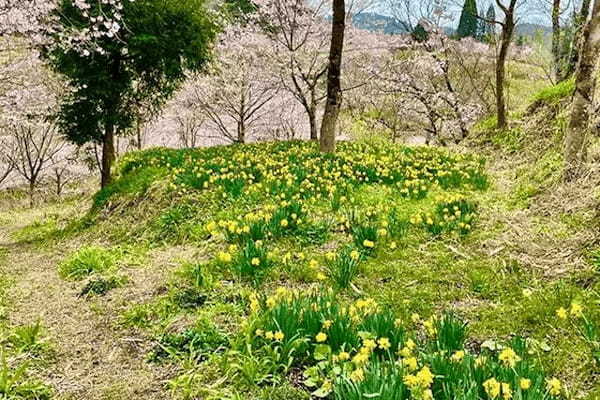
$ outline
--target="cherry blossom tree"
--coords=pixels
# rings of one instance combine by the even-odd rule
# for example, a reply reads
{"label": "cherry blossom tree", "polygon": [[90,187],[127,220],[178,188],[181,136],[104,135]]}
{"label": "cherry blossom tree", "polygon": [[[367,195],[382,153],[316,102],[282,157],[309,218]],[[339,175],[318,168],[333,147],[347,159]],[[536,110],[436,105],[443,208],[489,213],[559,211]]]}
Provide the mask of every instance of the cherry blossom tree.
{"label": "cherry blossom tree", "polygon": [[11,144],[10,146],[9,138],[4,136],[0,136],[0,188],[4,182],[7,181],[14,169],[14,164],[11,159],[8,155],[12,152]]}
{"label": "cherry blossom tree", "polygon": [[[455,42],[451,41],[440,31],[433,30],[429,32],[430,40],[425,43],[412,42],[408,45],[400,42],[401,48],[393,47],[374,72],[379,91],[385,102],[387,108],[395,108],[401,117],[400,121],[393,117],[386,125],[395,133],[399,128],[413,133],[414,136],[424,136],[425,142],[446,145],[450,142],[459,144],[468,134],[470,125],[481,115],[483,108],[476,99],[471,98],[458,88],[452,53],[459,50]],[[374,115],[380,120],[389,117],[390,111],[387,116],[381,113]]]}
{"label": "cherry blossom tree", "polygon": [[267,116],[265,112],[267,104],[278,94],[280,80],[272,66],[273,48],[268,38],[253,25],[234,25],[227,28],[218,41],[215,51],[216,57],[209,73],[196,76],[191,83],[195,105],[204,116],[213,129],[221,136],[231,142],[244,143],[254,134],[256,129]]}
{"label": "cherry blossom tree", "polygon": [[272,41],[274,47],[273,56],[273,65],[278,68],[282,87],[294,96],[303,107],[306,113],[309,123],[311,140],[319,140],[319,129],[317,119],[319,108],[326,96],[325,89],[325,80],[327,69],[330,29],[323,16],[325,1],[319,1],[311,5],[305,0],[258,0],[257,24],[266,26],[265,32]]}

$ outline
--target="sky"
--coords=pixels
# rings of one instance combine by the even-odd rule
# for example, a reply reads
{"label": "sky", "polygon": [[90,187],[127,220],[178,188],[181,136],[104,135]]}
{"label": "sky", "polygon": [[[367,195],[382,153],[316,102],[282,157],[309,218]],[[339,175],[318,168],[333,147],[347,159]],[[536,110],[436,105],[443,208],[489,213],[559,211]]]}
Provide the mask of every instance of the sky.
{"label": "sky", "polygon": [[[549,6],[552,0],[521,0],[522,4],[520,8],[519,17],[522,23],[530,23],[548,26],[551,26]],[[445,25],[457,27],[464,0],[446,0],[449,15],[452,17]],[[390,15],[391,11],[388,5],[391,0],[381,0],[373,9],[373,11],[383,15]],[[563,14],[565,19],[571,14],[571,10],[581,1],[577,0],[563,0],[565,7]],[[495,3],[495,0],[477,0],[477,5],[480,10],[487,10],[490,4]],[[427,0],[410,0],[416,4],[422,1],[429,1]],[[497,8],[497,15],[502,14]],[[403,0],[394,0],[402,2]]]}

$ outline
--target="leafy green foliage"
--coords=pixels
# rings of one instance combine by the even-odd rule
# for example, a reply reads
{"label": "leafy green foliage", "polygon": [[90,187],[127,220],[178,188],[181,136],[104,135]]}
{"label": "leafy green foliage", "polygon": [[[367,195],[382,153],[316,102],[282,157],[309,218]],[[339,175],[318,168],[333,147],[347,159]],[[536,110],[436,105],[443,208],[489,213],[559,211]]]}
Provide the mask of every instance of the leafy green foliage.
{"label": "leafy green foliage", "polygon": [[[69,140],[78,145],[90,142],[102,142],[114,132],[125,133],[132,126],[135,113],[130,110],[142,105],[151,112],[156,111],[183,81],[186,70],[198,70],[209,60],[211,44],[217,30],[204,0],[156,0],[124,1],[119,12],[123,26],[116,35],[96,38],[93,46],[102,48],[91,55],[71,44],[79,40],[65,40],[65,32],[78,31],[91,32],[90,18],[105,18],[105,11],[100,3],[84,11],[71,0],[61,0],[53,14],[62,29],[56,29],[53,35],[54,42],[43,53],[55,70],[64,75],[75,90],[66,92],[59,113],[59,122],[62,130]],[[113,155],[104,155],[110,159]]]}
{"label": "leafy green foliage", "polygon": [[52,392],[50,388],[42,383],[28,376],[28,366],[26,362],[16,366],[9,365],[4,353],[0,349],[0,398],[14,400],[49,400],[52,396]]}
{"label": "leafy green foliage", "polygon": [[550,86],[540,91],[533,96],[532,103],[537,104],[554,105],[566,98],[572,96],[575,90],[575,82],[574,77],[552,86]]}
{"label": "leafy green foliage", "polygon": [[167,360],[192,358],[199,361],[206,357],[208,354],[224,350],[228,342],[227,337],[221,332],[208,320],[201,320],[197,322],[196,326],[179,333],[169,333],[161,335],[158,339],[155,347],[148,358],[152,361],[157,362]]}
{"label": "leafy green foliage", "polygon": [[115,267],[117,262],[117,258],[113,252],[104,248],[96,246],[87,246],[82,248],[65,259],[59,266],[59,273],[64,279],[80,280],[89,275],[95,273],[107,272]]}
{"label": "leafy green foliage", "polygon": [[359,264],[361,255],[351,247],[347,247],[336,255],[333,260],[328,260],[327,267],[329,277],[337,289],[347,289],[353,280],[357,275],[359,271]]}
{"label": "leafy green foliage", "polygon": [[99,277],[90,279],[80,291],[80,296],[83,297],[98,296],[102,296],[106,294],[111,290],[119,287],[123,285],[125,281],[123,277],[111,276],[106,278],[104,277]]}

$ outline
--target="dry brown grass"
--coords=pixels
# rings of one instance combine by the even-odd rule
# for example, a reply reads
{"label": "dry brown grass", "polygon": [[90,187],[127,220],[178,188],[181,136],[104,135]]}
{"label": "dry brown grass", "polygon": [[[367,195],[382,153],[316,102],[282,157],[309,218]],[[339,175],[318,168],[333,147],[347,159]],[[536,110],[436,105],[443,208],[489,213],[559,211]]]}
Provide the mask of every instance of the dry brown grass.
{"label": "dry brown grass", "polygon": [[[149,338],[135,335],[119,326],[119,313],[126,304],[141,302],[153,296],[166,280],[166,275],[175,264],[169,261],[186,253],[185,249],[171,249],[153,253],[149,266],[130,268],[124,271],[128,277],[127,287],[116,290],[107,297],[87,301],[79,297],[80,285],[61,280],[57,272],[57,265],[67,253],[80,247],[80,241],[71,240],[46,248],[13,240],[12,233],[51,212],[59,212],[60,207],[49,206],[30,209],[26,208],[2,213],[4,225],[0,231],[0,246],[7,249],[6,272],[16,281],[9,293],[10,300],[9,321],[13,325],[30,324],[40,318],[53,347],[53,360],[40,377],[55,388],[58,399],[114,400],[123,399],[169,399],[163,383],[174,373],[170,369],[145,362],[146,353],[152,344]],[[76,209],[85,209],[87,202],[83,198],[81,203],[63,209],[62,213],[78,215]]]}

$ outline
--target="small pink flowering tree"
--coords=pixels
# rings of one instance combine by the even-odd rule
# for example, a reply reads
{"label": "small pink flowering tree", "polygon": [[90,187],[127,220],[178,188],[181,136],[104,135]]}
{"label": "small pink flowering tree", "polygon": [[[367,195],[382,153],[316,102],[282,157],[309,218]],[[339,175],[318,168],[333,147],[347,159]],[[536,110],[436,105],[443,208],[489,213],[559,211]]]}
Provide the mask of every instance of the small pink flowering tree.
{"label": "small pink flowering tree", "polygon": [[234,143],[245,143],[249,137],[257,133],[255,129],[261,126],[263,121],[270,116],[266,112],[269,102],[277,95],[280,88],[279,79],[273,67],[274,49],[270,40],[252,25],[236,25],[229,26],[220,36],[215,51],[216,57],[209,69],[209,73],[197,76],[189,84],[194,100],[195,106],[205,119],[210,128],[223,138]]}

